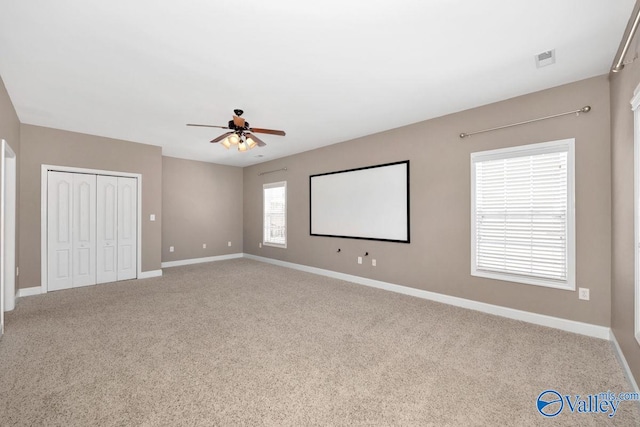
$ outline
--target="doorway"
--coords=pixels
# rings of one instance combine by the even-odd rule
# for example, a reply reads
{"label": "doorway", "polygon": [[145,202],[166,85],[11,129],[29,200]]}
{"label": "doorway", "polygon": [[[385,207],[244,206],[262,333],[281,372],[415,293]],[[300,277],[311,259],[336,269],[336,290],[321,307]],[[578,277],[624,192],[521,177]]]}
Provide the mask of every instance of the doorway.
{"label": "doorway", "polygon": [[16,279],[15,257],[16,203],[16,155],[4,138],[0,145],[0,163],[2,167],[0,181],[0,334],[4,334],[4,312],[15,309]]}

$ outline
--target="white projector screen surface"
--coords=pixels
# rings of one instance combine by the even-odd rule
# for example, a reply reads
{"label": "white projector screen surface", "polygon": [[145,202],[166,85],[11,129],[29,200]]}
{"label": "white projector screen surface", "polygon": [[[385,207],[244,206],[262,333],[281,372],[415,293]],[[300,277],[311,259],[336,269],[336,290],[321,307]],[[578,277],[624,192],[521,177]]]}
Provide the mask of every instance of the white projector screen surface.
{"label": "white projector screen surface", "polygon": [[340,237],[401,242],[409,243],[409,161],[395,163],[310,176],[310,235]]}

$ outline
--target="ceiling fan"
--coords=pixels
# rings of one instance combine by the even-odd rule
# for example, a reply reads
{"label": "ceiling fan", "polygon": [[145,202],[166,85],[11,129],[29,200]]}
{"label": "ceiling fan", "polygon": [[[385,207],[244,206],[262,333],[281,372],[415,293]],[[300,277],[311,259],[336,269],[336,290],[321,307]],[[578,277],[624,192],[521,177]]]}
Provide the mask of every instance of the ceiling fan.
{"label": "ceiling fan", "polygon": [[210,141],[212,143],[220,142],[227,150],[233,145],[238,145],[238,151],[244,152],[257,146],[261,147],[267,144],[255,136],[254,133],[260,133],[284,136],[286,135],[285,131],[260,128],[252,128],[246,120],[242,118],[243,110],[239,109],[235,109],[233,119],[228,122],[227,126],[223,126],[199,124],[187,124],[187,126],[208,127],[226,129],[231,130],[219,136]]}

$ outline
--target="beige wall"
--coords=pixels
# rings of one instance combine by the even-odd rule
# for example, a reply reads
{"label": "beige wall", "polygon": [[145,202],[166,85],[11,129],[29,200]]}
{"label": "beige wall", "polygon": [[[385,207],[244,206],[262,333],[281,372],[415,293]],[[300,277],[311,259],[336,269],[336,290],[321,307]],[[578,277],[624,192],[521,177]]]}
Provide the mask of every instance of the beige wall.
{"label": "beige wall", "polygon": [[[162,185],[162,262],[208,257],[242,252],[243,207],[242,202],[243,180],[242,168],[167,157],[162,157],[163,180]],[[169,246],[174,246],[175,252],[169,252]],[[232,241],[232,247],[228,246],[228,241]]]}
{"label": "beige wall", "polygon": [[0,76],[0,139],[5,139],[9,144],[15,153],[18,154],[20,146],[20,123],[13,105],[2,80]]}
{"label": "beige wall", "polygon": [[[19,172],[20,168],[19,164],[20,152],[20,123],[13,105],[7,92],[1,77],[0,78],[0,139],[5,139],[9,145],[16,154],[18,161],[16,162],[17,170],[17,190],[19,187]],[[19,245],[19,230],[16,230],[16,247],[15,251],[16,257],[16,266],[19,266],[19,255],[18,251]],[[19,227],[20,217],[18,207],[16,205],[16,227]],[[16,195],[16,204],[19,205],[19,192]],[[20,285],[16,276],[16,288]],[[0,173],[2,169],[2,165],[0,163]]]}
{"label": "beige wall", "polygon": [[[162,184],[162,160],[160,147],[41,127],[22,124],[21,129],[20,189],[20,239],[19,243],[20,255],[20,288],[41,286],[41,165],[46,164],[142,174],[142,271],[160,270],[161,256],[161,242],[162,204],[161,200]],[[149,214],[156,214],[156,222],[149,221]]]}
{"label": "beige wall", "polygon": [[[488,303],[605,326],[610,325],[611,237],[611,198],[609,84],[606,75],[582,81],[338,144],[245,168],[244,175],[244,250],[248,253],[370,278]],[[577,286],[591,289],[591,301],[580,301],[576,292],[480,278],[470,276],[470,152],[555,140],[576,138]],[[309,236],[309,175],[410,159],[411,215],[411,243],[407,244]],[[258,247],[261,237],[261,193],[263,183],[287,180],[288,200],[288,248]],[[458,134],[580,108],[591,104],[592,112],[579,117],[569,116],[484,134],[460,141]],[[258,172],[276,169],[286,167],[288,171],[258,176]],[[363,265],[356,264],[356,258],[367,251],[370,255]],[[371,267],[371,258],[377,259],[377,267]]]}
{"label": "beige wall", "polygon": [[[634,337],[634,176],[634,119],[630,103],[635,89],[640,83],[640,62],[627,65],[621,72],[610,74],[611,94],[612,186],[612,326],[614,334],[636,379],[640,381],[640,346]],[[626,58],[632,58],[635,52],[629,52]]]}

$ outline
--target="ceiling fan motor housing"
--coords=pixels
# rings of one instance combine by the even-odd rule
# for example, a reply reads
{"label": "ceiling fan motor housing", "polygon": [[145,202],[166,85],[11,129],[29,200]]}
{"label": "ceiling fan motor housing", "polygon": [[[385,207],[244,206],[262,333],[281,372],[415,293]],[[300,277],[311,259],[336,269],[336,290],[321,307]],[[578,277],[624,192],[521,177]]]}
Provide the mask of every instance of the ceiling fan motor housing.
{"label": "ceiling fan motor housing", "polygon": [[236,126],[233,120],[230,120],[228,123],[228,128],[231,129],[238,131],[244,130],[248,130],[250,127],[248,122],[246,121],[244,122],[244,126],[242,127]]}

